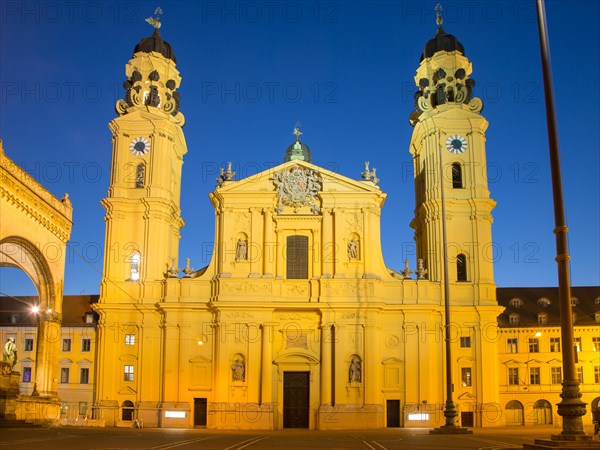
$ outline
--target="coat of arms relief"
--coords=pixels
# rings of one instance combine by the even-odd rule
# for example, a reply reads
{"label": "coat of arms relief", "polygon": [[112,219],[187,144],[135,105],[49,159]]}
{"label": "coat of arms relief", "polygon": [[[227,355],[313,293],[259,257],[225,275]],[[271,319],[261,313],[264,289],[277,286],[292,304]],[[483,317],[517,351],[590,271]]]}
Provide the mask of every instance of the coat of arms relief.
{"label": "coat of arms relief", "polygon": [[272,179],[276,187],[278,199],[276,210],[279,214],[287,206],[292,208],[296,214],[302,206],[308,206],[313,214],[317,214],[321,211],[317,196],[322,188],[323,181],[316,171],[297,165],[288,170],[283,170],[275,173]]}

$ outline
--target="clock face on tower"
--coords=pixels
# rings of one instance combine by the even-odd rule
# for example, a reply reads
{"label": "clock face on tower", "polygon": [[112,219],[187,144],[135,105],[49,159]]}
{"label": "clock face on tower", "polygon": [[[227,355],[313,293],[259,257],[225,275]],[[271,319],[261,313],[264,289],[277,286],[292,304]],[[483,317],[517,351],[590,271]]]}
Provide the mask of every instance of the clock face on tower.
{"label": "clock face on tower", "polygon": [[142,156],[146,154],[150,151],[151,146],[150,142],[147,138],[143,137],[135,137],[131,142],[129,148],[131,152],[134,156]]}
{"label": "clock face on tower", "polygon": [[448,151],[454,154],[460,154],[464,152],[467,148],[467,143],[466,139],[462,136],[458,135],[450,135],[446,140],[446,147]]}

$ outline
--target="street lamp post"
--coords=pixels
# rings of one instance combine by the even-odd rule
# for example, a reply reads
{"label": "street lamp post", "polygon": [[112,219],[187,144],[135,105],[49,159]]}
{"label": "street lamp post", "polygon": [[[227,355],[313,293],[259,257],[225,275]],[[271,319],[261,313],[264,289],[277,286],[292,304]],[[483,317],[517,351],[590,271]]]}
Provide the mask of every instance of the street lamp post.
{"label": "street lamp post", "polygon": [[[566,234],[568,230],[565,220],[557,130],[549,48],[544,0],[536,0],[536,8],[538,19],[538,24],[547,122],[555,223],[554,233],[556,237],[556,258],[558,273],[558,285],[561,331],[563,368],[564,378],[562,384],[561,401],[558,405],[558,413],[563,419],[561,435],[552,435],[552,447],[566,447],[573,448],[573,441],[591,441],[594,437],[584,434],[582,418],[586,413],[585,403],[581,399],[582,395],[579,388],[579,382],[576,375],[574,341],[572,318],[569,266],[568,262],[570,258],[568,251]],[[586,448],[600,448],[600,442],[586,442]],[[529,448],[546,448],[545,441],[541,440]]]}

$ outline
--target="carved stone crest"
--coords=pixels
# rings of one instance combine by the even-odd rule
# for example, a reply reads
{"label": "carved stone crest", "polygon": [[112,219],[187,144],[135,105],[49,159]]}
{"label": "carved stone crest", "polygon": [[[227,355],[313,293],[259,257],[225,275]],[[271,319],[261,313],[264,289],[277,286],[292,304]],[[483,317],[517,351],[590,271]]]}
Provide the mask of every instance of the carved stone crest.
{"label": "carved stone crest", "polygon": [[284,171],[276,172],[272,179],[276,187],[278,199],[277,212],[281,213],[286,205],[293,208],[296,213],[301,206],[309,206],[312,212],[316,214],[320,212],[320,207],[317,201],[317,194],[321,191],[323,180],[314,170],[295,165],[288,171]]}

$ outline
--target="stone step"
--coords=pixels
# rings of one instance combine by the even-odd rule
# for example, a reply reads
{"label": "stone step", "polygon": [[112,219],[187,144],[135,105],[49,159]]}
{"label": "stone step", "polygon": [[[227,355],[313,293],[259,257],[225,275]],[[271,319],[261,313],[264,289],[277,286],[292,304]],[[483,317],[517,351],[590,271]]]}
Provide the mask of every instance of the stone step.
{"label": "stone step", "polygon": [[38,428],[43,426],[40,424],[24,420],[10,419],[0,419],[0,428]]}
{"label": "stone step", "polygon": [[545,450],[552,449],[556,450],[560,449],[579,450],[600,449],[600,441],[589,436],[577,439],[535,439],[533,444],[523,444],[523,450]]}

